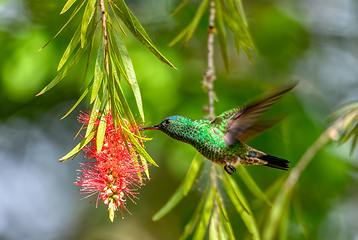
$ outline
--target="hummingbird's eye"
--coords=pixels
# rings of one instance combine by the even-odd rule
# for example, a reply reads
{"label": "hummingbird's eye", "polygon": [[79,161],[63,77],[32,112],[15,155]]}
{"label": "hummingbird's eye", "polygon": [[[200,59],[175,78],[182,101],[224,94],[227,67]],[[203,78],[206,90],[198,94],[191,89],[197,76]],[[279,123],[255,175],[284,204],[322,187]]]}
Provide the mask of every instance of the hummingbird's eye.
{"label": "hummingbird's eye", "polygon": [[168,125],[173,121],[169,119],[167,119],[163,121],[163,125],[165,126]]}

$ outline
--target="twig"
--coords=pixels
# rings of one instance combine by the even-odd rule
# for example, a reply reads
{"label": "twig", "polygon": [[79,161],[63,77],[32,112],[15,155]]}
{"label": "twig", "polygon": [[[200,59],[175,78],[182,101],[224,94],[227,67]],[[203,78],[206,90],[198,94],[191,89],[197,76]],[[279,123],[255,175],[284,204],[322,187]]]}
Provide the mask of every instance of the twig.
{"label": "twig", "polygon": [[296,184],[301,174],[309,163],[313,158],[317,152],[319,150],[330,140],[335,138],[341,128],[343,121],[343,119],[339,119],[334,123],[324,132],[323,132],[310,148],[306,151],[297,164],[292,170],[289,175],[285,182],[285,188],[288,192],[292,190]]}
{"label": "twig", "polygon": [[104,0],[100,0],[99,4],[101,9],[102,28],[102,34],[104,38],[104,43],[105,53],[104,51],[105,57],[105,65],[107,74],[109,77],[109,68],[108,51],[108,37],[106,23],[107,23],[106,12]]}
{"label": "twig", "polygon": [[215,72],[214,59],[214,46],[215,24],[215,5],[213,0],[210,3],[209,27],[209,28],[207,48],[207,56],[208,68],[204,73],[204,78],[202,83],[203,85],[204,90],[207,91],[208,95],[208,104],[205,108],[205,109],[208,113],[209,114],[205,117],[210,120],[211,120],[215,118],[214,106],[214,101],[216,100],[216,96],[214,90],[214,82],[216,78]]}

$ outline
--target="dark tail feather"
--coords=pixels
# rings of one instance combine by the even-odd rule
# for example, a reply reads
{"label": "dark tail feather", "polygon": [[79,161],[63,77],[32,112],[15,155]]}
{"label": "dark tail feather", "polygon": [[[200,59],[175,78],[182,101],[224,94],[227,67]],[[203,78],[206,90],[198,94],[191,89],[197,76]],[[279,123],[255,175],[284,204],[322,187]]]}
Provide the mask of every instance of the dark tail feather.
{"label": "dark tail feather", "polygon": [[268,162],[266,166],[283,170],[288,170],[289,166],[288,165],[289,161],[287,160],[276,157],[269,155],[263,155],[258,158],[262,160]]}

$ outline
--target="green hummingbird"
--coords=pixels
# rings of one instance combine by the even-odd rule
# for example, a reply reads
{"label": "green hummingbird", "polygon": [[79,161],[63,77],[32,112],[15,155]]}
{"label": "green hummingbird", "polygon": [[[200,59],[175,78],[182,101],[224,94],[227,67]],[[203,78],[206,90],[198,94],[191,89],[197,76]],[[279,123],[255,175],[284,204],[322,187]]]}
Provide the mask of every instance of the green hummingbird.
{"label": "green hummingbird", "polygon": [[142,128],[142,130],[160,130],[175,139],[190,144],[205,157],[213,162],[224,166],[225,171],[231,175],[235,172],[238,165],[262,165],[283,170],[287,170],[289,161],[265,153],[257,150],[245,144],[246,141],[274,125],[272,121],[257,121],[270,107],[278,101],[297,84],[292,85],[268,95],[260,101],[249,106],[239,107],[223,112],[213,120],[201,119],[194,120],[183,116],[171,116],[165,119],[159,124],[154,126]]}

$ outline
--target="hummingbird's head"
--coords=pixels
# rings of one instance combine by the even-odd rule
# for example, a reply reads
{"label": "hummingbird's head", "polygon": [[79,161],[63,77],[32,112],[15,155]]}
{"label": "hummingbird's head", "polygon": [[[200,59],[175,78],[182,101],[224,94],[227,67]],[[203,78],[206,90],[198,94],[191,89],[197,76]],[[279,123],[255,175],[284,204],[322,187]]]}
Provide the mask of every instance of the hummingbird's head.
{"label": "hummingbird's head", "polygon": [[181,116],[170,116],[162,121],[160,124],[154,126],[142,128],[142,130],[159,130],[165,133],[171,137],[177,139],[181,137],[180,135],[184,132],[186,132],[187,128],[191,126],[191,119]]}

